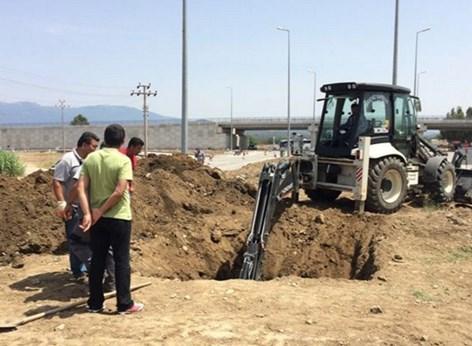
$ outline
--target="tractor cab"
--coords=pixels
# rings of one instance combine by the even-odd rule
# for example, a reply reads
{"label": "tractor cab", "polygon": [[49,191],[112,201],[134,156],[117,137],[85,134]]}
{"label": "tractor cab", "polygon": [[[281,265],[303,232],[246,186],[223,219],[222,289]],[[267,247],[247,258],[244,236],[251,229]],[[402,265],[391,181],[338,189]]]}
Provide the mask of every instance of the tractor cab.
{"label": "tractor cab", "polygon": [[410,90],[406,88],[392,85],[355,83],[350,82],[324,85],[321,89],[326,95],[318,133],[316,148],[316,154],[325,157],[337,157],[352,158],[357,148],[359,136],[371,137],[371,144],[390,143],[407,158],[413,156],[412,147],[416,131],[416,116],[415,107],[418,99],[409,95]]}

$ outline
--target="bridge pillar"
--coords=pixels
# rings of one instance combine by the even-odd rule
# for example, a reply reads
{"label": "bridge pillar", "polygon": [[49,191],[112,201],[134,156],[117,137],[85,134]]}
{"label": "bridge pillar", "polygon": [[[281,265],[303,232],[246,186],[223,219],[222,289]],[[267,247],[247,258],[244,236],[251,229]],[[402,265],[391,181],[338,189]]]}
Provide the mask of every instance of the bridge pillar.
{"label": "bridge pillar", "polygon": [[247,150],[249,145],[249,137],[242,133],[239,136],[238,134],[239,144],[239,148],[243,150]]}
{"label": "bridge pillar", "polygon": [[318,134],[318,126],[316,125],[311,124],[310,126],[309,124],[308,130],[310,134],[311,146],[313,148],[315,147]]}

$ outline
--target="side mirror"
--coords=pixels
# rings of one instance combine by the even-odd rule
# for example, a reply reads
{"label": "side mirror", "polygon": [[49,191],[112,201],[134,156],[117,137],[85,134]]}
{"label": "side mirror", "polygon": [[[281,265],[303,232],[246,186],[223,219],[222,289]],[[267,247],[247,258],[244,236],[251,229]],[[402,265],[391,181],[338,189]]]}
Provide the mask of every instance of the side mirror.
{"label": "side mirror", "polygon": [[421,107],[421,102],[419,98],[416,98],[414,101],[415,108],[416,112],[421,112],[422,108]]}

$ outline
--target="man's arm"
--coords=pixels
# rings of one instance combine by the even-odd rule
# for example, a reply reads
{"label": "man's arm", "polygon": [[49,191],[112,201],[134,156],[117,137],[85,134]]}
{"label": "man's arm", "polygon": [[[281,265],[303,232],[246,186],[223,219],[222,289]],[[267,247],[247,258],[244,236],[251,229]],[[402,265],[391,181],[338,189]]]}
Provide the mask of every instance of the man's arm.
{"label": "man's arm", "polygon": [[65,201],[63,188],[62,183],[61,181],[54,179],[53,180],[52,186],[54,195],[57,201]]}
{"label": "man's arm", "polygon": [[87,194],[89,183],[89,177],[81,175],[79,179],[77,185],[77,190],[79,202],[83,213],[83,216],[80,227],[82,228],[84,232],[88,231],[92,224],[92,220],[90,208],[88,200],[88,196]]}
{"label": "man's arm", "polygon": [[52,185],[52,190],[57,202],[56,210],[55,212],[58,217],[65,218],[65,213],[64,211],[66,207],[67,203],[65,199],[64,193],[63,182],[65,181],[67,172],[67,166],[64,161],[60,161],[55,168]]}
{"label": "man's arm", "polygon": [[106,201],[100,208],[94,209],[92,210],[93,218],[93,223],[96,223],[105,213],[119,202],[128,188],[128,180],[124,179],[119,179],[116,186],[114,191]]}

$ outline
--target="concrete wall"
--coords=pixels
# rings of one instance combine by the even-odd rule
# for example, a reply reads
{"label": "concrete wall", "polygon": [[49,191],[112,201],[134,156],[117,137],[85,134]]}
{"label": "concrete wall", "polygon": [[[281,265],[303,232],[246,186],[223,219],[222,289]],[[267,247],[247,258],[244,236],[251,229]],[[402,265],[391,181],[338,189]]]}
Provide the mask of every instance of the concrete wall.
{"label": "concrete wall", "polygon": [[[62,147],[62,130],[61,126],[55,127],[0,127],[0,148],[4,149],[8,148],[17,150],[28,149],[53,149]],[[223,149],[229,146],[229,134],[225,134],[220,127],[212,123],[206,124],[189,124],[188,135],[188,145],[190,149],[198,147],[206,149],[210,148],[217,149]],[[179,149],[181,145],[180,125],[149,125],[149,142],[148,146],[150,150],[157,149]],[[71,148],[75,147],[76,143],[82,132],[89,131],[96,133],[102,139],[106,125],[94,126],[65,126],[65,144],[66,148]],[[124,125],[128,139],[135,136],[144,139],[143,125]]]}

